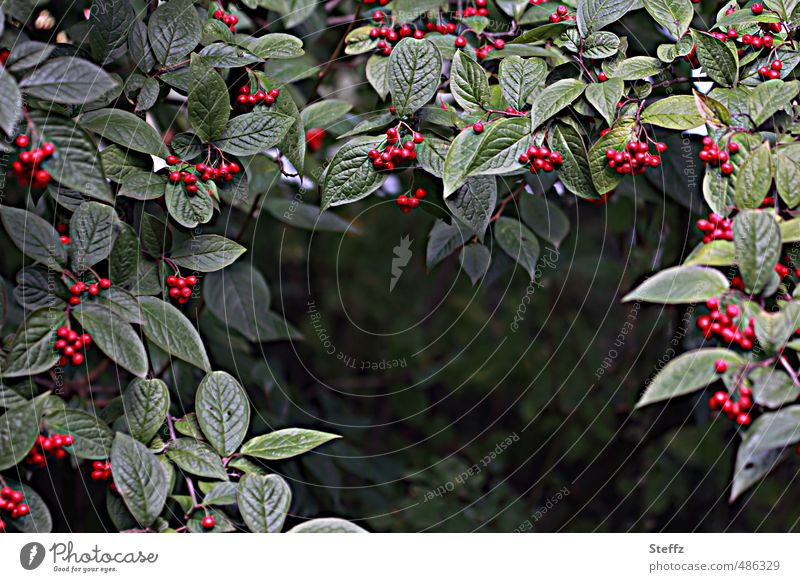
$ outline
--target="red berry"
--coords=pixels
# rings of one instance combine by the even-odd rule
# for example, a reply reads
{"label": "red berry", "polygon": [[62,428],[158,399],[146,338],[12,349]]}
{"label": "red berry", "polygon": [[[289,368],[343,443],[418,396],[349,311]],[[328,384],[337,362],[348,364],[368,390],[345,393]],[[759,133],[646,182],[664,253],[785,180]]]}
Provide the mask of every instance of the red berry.
{"label": "red berry", "polygon": [[215,519],[212,515],[207,515],[202,518],[201,524],[204,529],[212,529],[215,525]]}
{"label": "red berry", "polygon": [[776,70],[781,70],[783,64],[781,60],[777,59],[773,61],[772,60],[771,67],[772,69],[778,71]]}
{"label": "red berry", "polygon": [[457,36],[454,43],[457,48],[462,48],[466,46],[466,39],[462,36]]}
{"label": "red berry", "polygon": [[173,165],[177,164],[179,160],[178,160],[177,156],[173,155],[168,155],[166,159],[167,164],[172,165]]}
{"label": "red berry", "polygon": [[473,124],[473,129],[475,133],[479,134],[483,132],[484,131],[484,127],[483,123],[479,122],[477,122]]}
{"label": "red berry", "polygon": [[111,285],[111,281],[109,279],[105,278],[101,278],[98,283],[101,289],[109,289]]}
{"label": "red berry", "polygon": [[72,363],[75,365],[80,365],[84,360],[84,355],[80,353],[74,353],[72,356]]}
{"label": "red berry", "polygon": [[607,74],[603,71],[601,71],[597,74],[597,78],[599,82],[604,82],[608,80]]}
{"label": "red berry", "polygon": [[20,148],[24,148],[28,146],[29,144],[29,140],[28,136],[23,134],[18,136],[15,141],[16,141],[16,145]]}
{"label": "red berry", "polygon": [[667,146],[665,143],[661,142],[656,142],[655,147],[657,152],[662,153],[666,151],[667,150]]}
{"label": "red berry", "polygon": [[763,11],[763,5],[760,3],[755,3],[751,5],[751,12],[756,15],[760,15]]}
{"label": "red berry", "polygon": [[728,367],[728,366],[727,362],[723,359],[719,359],[715,361],[714,366],[716,372],[720,374],[721,374],[727,371]]}

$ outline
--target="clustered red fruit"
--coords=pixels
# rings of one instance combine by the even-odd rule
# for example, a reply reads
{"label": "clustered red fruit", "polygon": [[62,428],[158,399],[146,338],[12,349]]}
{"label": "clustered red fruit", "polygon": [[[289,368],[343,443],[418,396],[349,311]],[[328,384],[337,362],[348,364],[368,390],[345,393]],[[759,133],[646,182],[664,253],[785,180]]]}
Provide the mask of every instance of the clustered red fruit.
{"label": "clustered red fruit", "polygon": [[730,175],[734,169],[729,156],[734,155],[740,151],[740,147],[738,143],[732,141],[727,144],[727,151],[721,149],[709,135],[702,139],[703,148],[698,155],[702,162],[715,167],[719,166],[721,173],[726,176]]}
{"label": "clustered red fruit", "polygon": [[563,5],[559,5],[554,13],[549,15],[549,19],[551,23],[556,23],[569,20],[574,20],[577,18],[573,15],[569,15],[569,10],[567,6]]}
{"label": "clustered red fruit", "polygon": [[[649,153],[649,146],[647,142],[635,140],[627,144],[623,150],[619,151],[612,148],[607,149],[605,155],[609,167],[613,169],[620,174],[628,174],[632,175],[644,173],[648,167],[658,167],[661,163],[661,156]],[[662,142],[657,142],[655,145],[656,152],[661,153],[667,151],[667,146]]]}
{"label": "clustered red fruit", "polygon": [[60,236],[59,236],[61,244],[71,244],[71,239],[68,234],[68,224],[57,224],[57,230]]}
{"label": "clustered red fruit", "polygon": [[739,426],[748,426],[751,422],[751,418],[748,412],[753,407],[752,392],[750,388],[743,385],[738,389],[738,398],[734,401],[727,392],[721,390],[714,393],[708,402],[709,408],[714,411],[721,410],[730,420],[734,420]]}
{"label": "clustered red fruit", "polygon": [[306,131],[306,141],[309,151],[314,152],[318,151],[322,147],[326,132],[323,128],[311,128]]}
{"label": "clustered red fruit", "polygon": [[213,529],[215,526],[215,518],[211,515],[206,515],[201,519],[201,524],[204,529]]}
{"label": "clustered red fruit", "polygon": [[90,475],[90,478],[95,481],[111,481],[109,484],[109,490],[116,492],[116,487],[112,479],[112,467],[110,461],[94,461],[93,465],[93,469]]}
{"label": "clustered red fruit", "polygon": [[[410,36],[416,39],[423,39],[426,32],[422,30],[405,23],[394,27],[390,27],[385,24],[386,15],[379,11],[374,13],[372,17],[375,25],[369,32],[370,39],[378,39],[376,46],[380,53],[384,55],[391,54],[393,45],[405,38]],[[456,25],[452,23],[442,26],[446,32],[455,32]],[[381,6],[386,4],[381,0]]]}
{"label": "clustered red fruit", "polygon": [[[241,167],[235,162],[222,161],[217,167],[209,163],[199,163],[191,165],[174,155],[169,155],[166,159],[167,164],[171,166],[171,170],[168,180],[173,183],[183,183],[186,193],[192,196],[198,193],[198,181],[206,182],[213,181],[217,183],[233,181],[233,176],[241,171]],[[179,164],[183,169],[178,169]]]}
{"label": "clustered red fruit", "polygon": [[63,434],[51,433],[49,437],[40,434],[37,438],[34,446],[25,459],[25,464],[39,468],[44,468],[46,465],[46,456],[51,455],[56,459],[61,459],[65,457],[67,452],[63,450],[63,446],[69,446],[74,443],[74,439],[71,435]]}
{"label": "clustered red fruit", "polygon": [[[399,164],[409,162],[417,158],[415,149],[416,145],[422,143],[424,139],[421,133],[414,131],[403,131],[405,128],[403,124],[396,127],[389,128],[386,132],[385,147],[382,151],[377,148],[369,150],[368,157],[372,161],[373,167],[377,170],[384,170],[391,171]],[[394,144],[401,144],[399,147]]]}
{"label": "clustered red fruit", "polygon": [[397,201],[398,205],[404,213],[408,213],[414,208],[418,207],[421,199],[427,195],[426,189],[419,187],[412,193],[405,194],[398,196]]}
{"label": "clustered red fruit", "polygon": [[[730,304],[722,308],[719,298],[713,297],[707,300],[706,305],[710,311],[709,315],[698,316],[697,325],[706,339],[711,339],[716,335],[720,337],[725,344],[738,344],[742,349],[749,350],[753,349],[753,340],[755,339],[754,320],[750,319],[744,329],[740,330],[739,325],[736,320],[740,316],[741,311],[738,305]],[[715,364],[715,368],[718,373],[724,373],[727,369],[727,362],[719,359]]]}
{"label": "clustered red fruit", "polygon": [[246,84],[239,88],[239,94],[237,97],[237,102],[248,111],[252,110],[254,107],[260,103],[270,106],[275,103],[280,94],[280,89],[274,88],[265,90],[258,83],[254,91],[250,84]]}
{"label": "clustered red fruit", "polygon": [[39,148],[27,149],[31,144],[30,139],[27,135],[21,134],[15,140],[15,144],[19,150],[18,159],[12,163],[12,169],[18,181],[21,185],[31,185],[37,188],[44,188],[49,184],[51,177],[48,171],[40,167],[40,164],[55,153],[55,147],[52,143],[46,142]]}
{"label": "clustered red fruit", "polygon": [[79,365],[83,363],[85,359],[85,353],[86,347],[92,343],[92,336],[88,333],[78,334],[75,330],[71,330],[65,326],[61,326],[57,330],[56,334],[55,349],[63,354],[59,360],[59,366],[66,366],[70,361],[74,365]]}
{"label": "clustered red fruit", "polygon": [[696,223],[697,228],[704,233],[703,239],[703,243],[707,244],[713,240],[724,240],[733,241],[732,221],[714,212],[712,212],[707,219],[699,219]]}
{"label": "clustered red fruit", "polygon": [[[25,497],[22,491],[14,490],[8,486],[4,486],[0,491],[0,511],[4,511],[9,515],[11,519],[16,519],[30,514],[30,508],[25,502]],[[4,521],[0,518],[0,532],[4,532],[6,525]]]}
{"label": "clustered red fruit", "polygon": [[561,166],[563,162],[563,158],[561,154],[544,146],[538,147],[532,144],[525,153],[524,151],[519,157],[519,162],[523,164],[530,162],[530,171],[535,174],[542,172],[551,172]]}
{"label": "clustered red fruit", "polygon": [[771,62],[769,67],[765,66],[761,66],[758,70],[758,74],[763,78],[768,79],[780,79],[781,75],[780,71],[782,70],[783,64],[781,60],[776,59]]}
{"label": "clustered red fruit", "polygon": [[180,305],[187,303],[193,292],[193,288],[198,282],[197,277],[192,275],[185,277],[171,275],[166,278],[166,284],[169,289],[168,293],[170,298],[177,300]]}
{"label": "clustered red fruit", "polygon": [[220,8],[214,11],[212,15],[214,19],[218,20],[229,27],[230,31],[234,33],[236,32],[235,25],[238,24],[239,19],[235,15],[226,13],[225,11]]}
{"label": "clustered red fruit", "polygon": [[69,301],[70,306],[76,306],[80,304],[82,300],[82,295],[87,294],[90,296],[95,296],[99,295],[100,291],[109,289],[111,286],[111,281],[106,278],[100,278],[97,282],[88,284],[83,281],[79,281],[72,285],[69,290],[71,294]]}

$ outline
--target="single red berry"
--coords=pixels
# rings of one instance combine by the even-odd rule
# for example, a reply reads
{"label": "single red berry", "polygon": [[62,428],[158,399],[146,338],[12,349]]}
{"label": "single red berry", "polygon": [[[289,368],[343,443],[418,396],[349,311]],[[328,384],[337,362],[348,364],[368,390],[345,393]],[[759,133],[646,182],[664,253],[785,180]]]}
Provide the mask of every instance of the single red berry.
{"label": "single red berry", "polygon": [[604,82],[608,80],[607,74],[603,71],[601,71],[597,74],[597,78],[599,82]]}
{"label": "single red berry", "polygon": [[20,148],[24,148],[28,146],[29,144],[29,140],[28,136],[23,134],[18,136],[15,141],[16,141],[16,145]]}
{"label": "single red berry", "polygon": [[771,65],[771,69],[776,70],[781,70],[783,64],[781,60],[777,59],[776,59],[772,61]]}
{"label": "single red berry", "polygon": [[756,15],[759,15],[763,13],[763,5],[760,3],[755,3],[751,5],[751,12]]}
{"label": "single red berry", "polygon": [[721,374],[727,371],[728,367],[728,366],[727,362],[723,359],[719,359],[715,361],[714,366],[716,372],[720,374]]}
{"label": "single red berry", "polygon": [[738,143],[736,142],[730,142],[728,146],[728,151],[733,154],[737,153],[740,151],[740,147]]}
{"label": "single red berry", "polygon": [[211,529],[216,526],[215,525],[215,519],[212,515],[207,515],[202,518],[202,519],[201,523],[203,528],[206,529]]}
{"label": "single red berry", "polygon": [[733,165],[729,162],[724,162],[724,163],[720,165],[720,170],[723,175],[730,175],[733,171]]}
{"label": "single red berry", "polygon": [[109,279],[105,278],[101,278],[98,283],[100,288],[103,289],[109,289],[111,285],[111,281]]}
{"label": "single red berry", "polygon": [[473,124],[473,129],[476,134],[481,134],[484,130],[484,124],[480,122],[477,122]]}
{"label": "single red berry", "polygon": [[177,156],[173,155],[168,155],[166,159],[167,164],[172,165],[173,165],[177,164],[179,160],[178,160]]}
{"label": "single red berry", "polygon": [[465,38],[462,36],[457,36],[454,43],[457,48],[461,48],[465,47],[467,43]]}
{"label": "single red berry", "polygon": [[501,50],[503,49],[505,45],[505,41],[502,39],[497,39],[494,41],[494,45],[497,50]]}
{"label": "single red berry", "polygon": [[656,142],[655,147],[657,152],[662,153],[666,151],[667,150],[667,146],[665,143],[661,142]]}

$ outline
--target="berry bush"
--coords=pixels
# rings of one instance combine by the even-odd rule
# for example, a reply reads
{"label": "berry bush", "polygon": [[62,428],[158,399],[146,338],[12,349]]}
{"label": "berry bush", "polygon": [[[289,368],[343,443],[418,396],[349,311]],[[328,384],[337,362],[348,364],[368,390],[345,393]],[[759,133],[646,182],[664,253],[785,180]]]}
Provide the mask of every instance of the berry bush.
{"label": "berry bush", "polygon": [[[277,251],[299,256],[296,239],[259,239],[256,225],[273,220],[298,231],[348,233],[382,227],[357,213],[388,200],[393,208],[385,223],[424,222],[426,269],[456,265],[471,284],[490,285],[506,272],[537,282],[545,245],[558,248],[571,224],[563,209],[583,207],[605,212],[617,194],[641,205],[681,204],[697,223],[684,237],[692,245],[669,257],[674,264],[634,282],[623,302],[690,306],[696,327],[649,381],[627,387],[638,408],[679,403],[728,417],[737,442],[730,497],[734,501],[800,448],[800,304],[792,298],[800,275],[796,244],[800,241],[800,161],[796,33],[800,8],[795,0],[753,3],[658,0],[635,2],[519,0],[384,0],[331,2],[98,0],[51,6],[46,19],[27,1],[1,3],[0,116],[6,177],[0,214],[13,255],[3,259],[0,446],[0,531],[51,531],[55,519],[37,488],[41,471],[78,475],[80,494],[103,497],[107,521],[120,531],[196,532],[365,531],[340,517],[297,519],[296,515],[358,515],[335,495],[315,498],[306,486],[295,500],[286,474],[304,484],[301,455],[337,448],[349,460],[360,457],[314,414],[285,415],[293,396],[272,394],[265,384],[295,370],[278,363],[303,336],[292,323],[314,303],[299,302],[309,264],[269,279],[282,292],[277,302],[264,274]],[[329,459],[310,471],[335,488],[343,483]],[[701,191],[687,193],[685,169],[696,162],[702,173]],[[664,266],[661,250],[643,244],[649,265]],[[315,393],[310,398],[317,410],[331,410],[329,397]],[[313,326],[304,334],[326,341]]]}

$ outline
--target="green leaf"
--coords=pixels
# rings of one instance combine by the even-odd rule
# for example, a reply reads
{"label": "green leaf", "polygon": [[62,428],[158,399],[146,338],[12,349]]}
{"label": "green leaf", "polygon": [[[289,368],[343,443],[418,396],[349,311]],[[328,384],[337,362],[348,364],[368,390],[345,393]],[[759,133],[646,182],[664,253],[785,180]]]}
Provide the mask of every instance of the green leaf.
{"label": "green leaf", "polygon": [[774,267],[779,262],[782,243],[780,229],[773,215],[768,212],[753,210],[743,210],[733,220],[734,241],[737,263],[743,279],[746,292],[754,294],[758,294],[763,290],[773,273]]}
{"label": "green leaf", "polygon": [[611,77],[628,81],[644,79],[648,77],[656,76],[661,74],[663,70],[663,65],[659,59],[653,57],[635,56],[623,60],[608,69]]}
{"label": "green leaf", "polygon": [[462,227],[456,219],[451,225],[438,218],[429,234],[426,250],[426,264],[429,270],[453,253],[458,248],[464,245],[473,234],[466,227]]}
{"label": "green leaf", "polygon": [[416,147],[417,161],[424,170],[432,174],[433,176],[441,178],[443,174],[445,161],[450,142],[436,137],[426,136],[425,141]]}
{"label": "green leaf", "polygon": [[738,69],[739,65],[736,51],[727,43],[719,40],[709,34],[700,31],[692,30],[692,35],[697,48],[697,57],[703,69],[712,79],[725,86],[735,86],[739,77]]}
{"label": "green leaf", "polygon": [[[800,202],[800,189],[796,187],[800,182],[800,144],[794,143],[778,147],[774,152],[775,181],[778,193],[789,208],[795,208]],[[782,231],[785,223],[781,223]]]}
{"label": "green leaf", "polygon": [[250,439],[242,446],[241,453],[250,456],[267,460],[280,460],[290,458],[307,452],[329,441],[340,437],[334,434],[307,429],[293,428],[286,428]]}
{"label": "green leaf", "polygon": [[157,130],[137,116],[132,113],[118,109],[102,109],[84,114],[80,120],[81,126],[97,133],[109,140],[132,150],[165,158],[169,152]]}
{"label": "green leaf", "polygon": [[474,231],[478,238],[482,240],[495,207],[497,199],[497,186],[496,179],[492,176],[478,176],[467,179],[465,184],[449,197],[445,199],[445,203],[455,217]]}
{"label": "green leaf", "polygon": [[771,150],[769,143],[765,142],[758,148],[750,152],[744,160],[736,174],[735,187],[736,205],[741,208],[758,208],[768,193],[772,183],[773,173]]}
{"label": "green leaf", "polygon": [[796,242],[800,241],[800,218],[793,219],[785,220],[779,224],[782,239],[782,243]]}
{"label": "green leaf", "polygon": [[721,129],[730,124],[731,116],[729,111],[723,103],[698,91],[693,88],[693,93],[695,100],[695,104],[701,117],[710,128],[715,129]]}
{"label": "green leaf", "polygon": [[243,476],[239,483],[237,494],[237,502],[244,521],[252,532],[259,533],[278,533],[282,529],[291,501],[291,491],[289,486],[283,478],[277,475],[269,475],[263,476],[250,473]]}
{"label": "green leaf", "polygon": [[687,130],[703,125],[704,119],[698,112],[694,96],[676,95],[659,100],[645,108],[641,116],[641,122],[661,127],[678,130]]}
{"label": "green leaf", "polygon": [[565,124],[556,124],[551,128],[550,137],[551,146],[562,154],[563,162],[559,170],[559,178],[566,189],[577,196],[588,199],[595,199],[599,198],[594,186],[586,146],[582,137],[573,126]]}
{"label": "green leaf", "polygon": [[83,459],[101,460],[109,458],[114,438],[114,433],[107,425],[95,415],[80,410],[64,407],[49,413],[44,417],[48,426],[51,430],[60,434],[68,434],[74,437],[74,444],[66,449],[78,458]]}
{"label": "green leaf", "polygon": [[264,341],[270,334],[269,326],[264,319],[264,315],[269,307],[271,300],[269,288],[262,274],[247,263],[238,263],[225,270],[214,272],[205,278],[203,289],[207,307],[218,319],[230,328],[235,330],[252,342]]}
{"label": "green leaf", "polygon": [[230,104],[227,85],[217,71],[200,57],[196,55],[192,55],[190,66],[188,105],[189,119],[198,136],[204,143],[212,141],[220,137],[228,122],[230,114]]}
{"label": "green leaf", "polygon": [[461,267],[469,277],[473,285],[485,276],[491,264],[491,252],[486,246],[476,243],[477,244],[467,245],[462,248],[459,254],[459,259]]}
{"label": "green leaf", "polygon": [[563,109],[571,105],[576,99],[582,95],[586,87],[582,81],[575,79],[562,79],[548,86],[537,95],[533,103],[531,114],[531,124],[533,129],[537,128]]}
{"label": "green leaf", "polygon": [[143,296],[140,301],[144,323],[142,328],[148,339],[165,351],[205,371],[210,371],[210,364],[200,335],[188,319],[175,307],[155,297]]}
{"label": "green leaf", "polygon": [[540,253],[540,246],[537,238],[527,227],[515,219],[508,217],[501,217],[496,221],[494,229],[495,239],[502,250],[526,270],[532,281],[534,279],[536,266]]}
{"label": "green leaf", "polygon": [[79,105],[97,100],[118,86],[118,82],[101,68],[86,60],[75,57],[65,57],[51,58],[35,68],[20,81],[19,86],[27,96],[63,104]]}
{"label": "green leaf", "polygon": [[379,188],[387,177],[385,173],[376,171],[367,155],[370,149],[374,149],[381,138],[365,136],[350,141],[339,149],[331,161],[320,184],[322,198],[321,209],[325,210],[330,207],[349,203],[359,200],[367,196]]}
{"label": "green leaf", "polygon": [[382,99],[385,99],[389,92],[388,73],[389,57],[375,54],[370,56],[367,61],[365,74],[369,83]]}
{"label": "green leaf", "polygon": [[671,304],[694,303],[700,301],[704,301],[710,297],[719,295],[729,289],[729,281],[718,270],[697,266],[676,266],[661,271],[650,277],[623,298],[623,301],[643,301],[655,303]]}
{"label": "green leaf", "polygon": [[734,265],[735,261],[735,248],[732,242],[724,240],[713,240],[706,244],[702,243],[684,260],[683,265],[724,266]]}
{"label": "green leaf", "polygon": [[9,468],[17,464],[24,459],[33,447],[39,434],[39,423],[45,401],[49,395],[49,392],[13,408],[8,409],[0,418],[0,471]]}
{"label": "green leaf", "polygon": [[268,110],[258,110],[253,112],[235,117],[227,123],[222,134],[215,143],[221,149],[227,153],[241,156],[254,155],[277,145],[287,133],[294,122],[293,118],[284,114]]}
{"label": "green leaf", "polygon": [[585,96],[591,105],[598,111],[609,126],[613,125],[613,121],[616,115],[617,110],[617,106],[622,96],[624,89],[624,82],[620,79],[610,79],[605,82],[592,84],[585,88]]}
{"label": "green leaf", "polygon": [[349,521],[338,518],[317,518],[299,524],[291,528],[287,533],[368,533],[368,531]]}
{"label": "green leaf", "polygon": [[194,228],[201,224],[209,222],[213,216],[214,208],[210,187],[207,183],[198,182],[198,192],[192,196],[187,193],[182,183],[167,183],[165,193],[165,200],[170,216],[181,225],[187,228]]}
{"label": "green leaf", "polygon": [[148,527],[153,523],[162,511],[168,494],[168,479],[164,468],[161,463],[147,447],[124,433],[116,433],[111,454],[114,484],[129,510],[141,527]]}
{"label": "green leaf", "polygon": [[204,62],[213,67],[218,68],[233,68],[245,66],[263,61],[263,59],[242,48],[220,42],[216,42],[207,46],[198,53]]}
{"label": "green leaf", "polygon": [[150,442],[164,422],[169,410],[170,400],[169,391],[165,383],[158,379],[134,379],[124,391],[122,400],[128,432],[139,441],[145,444]]}
{"label": "green leaf", "polygon": [[392,100],[398,116],[403,117],[415,112],[433,98],[440,80],[442,69],[442,60],[439,51],[435,45],[427,40],[419,40],[409,37],[403,39],[393,47],[389,60],[387,74],[389,88],[392,95]]}
{"label": "green leaf", "polygon": [[83,328],[91,334],[93,342],[99,349],[120,366],[138,377],[144,377],[148,371],[148,363],[147,354],[139,335],[127,321],[107,307],[97,304],[85,304],[72,312]]}
{"label": "green leaf", "polygon": [[50,307],[44,307],[33,312],[23,321],[7,349],[7,355],[0,369],[0,376],[5,377],[31,376],[46,371],[55,366],[60,356],[54,349],[55,335],[55,330],[66,321],[64,312]]}
{"label": "green leaf", "polygon": [[93,0],[90,12],[89,44],[93,58],[100,63],[105,63],[114,59],[124,48],[136,15],[128,0]]}
{"label": "green leaf", "polygon": [[229,456],[237,449],[242,442],[246,434],[250,417],[250,409],[246,392],[233,376],[225,372],[216,371],[206,375],[198,387],[196,397],[195,408],[198,421],[205,436],[221,456]]}
{"label": "green leaf", "polygon": [[58,267],[65,264],[67,259],[67,253],[56,229],[41,217],[25,210],[4,205],[0,209],[0,215],[5,231],[22,253],[54,270],[62,270]]}
{"label": "green leaf", "polygon": [[300,39],[292,35],[283,33],[269,33],[244,44],[245,48],[255,55],[263,59],[291,59],[300,57],[304,54],[303,43]]}
{"label": "green leaf", "polygon": [[0,127],[6,134],[11,135],[22,115],[22,98],[20,90],[12,75],[8,73],[5,68],[0,68]]}
{"label": "green leaf", "polygon": [[570,229],[570,223],[569,219],[559,205],[544,196],[523,195],[520,202],[520,215],[524,223],[539,237],[549,242],[557,248],[561,243],[568,234]]}
{"label": "green leaf", "polygon": [[148,36],[152,51],[158,63],[164,66],[174,65],[179,62],[197,46],[201,37],[201,25],[192,0],[172,0],[160,5],[150,17],[148,24]]}
{"label": "green leaf", "polygon": [[73,270],[79,273],[107,258],[111,252],[117,235],[117,216],[113,207],[96,202],[84,202],[75,212],[70,222],[72,265]]}
{"label": "green leaf", "polygon": [[797,386],[789,376],[784,371],[768,368],[760,368],[755,370],[750,374],[750,378],[753,383],[752,385],[753,399],[756,403],[769,408],[777,408],[786,404],[790,404],[796,400],[800,394],[800,386]]}
{"label": "green leaf", "polygon": [[337,99],[327,99],[311,104],[304,109],[301,114],[303,124],[306,129],[315,128],[326,128],[341,121],[344,117],[352,108],[352,104],[346,101]]}
{"label": "green leaf", "polygon": [[671,35],[677,38],[681,38],[688,30],[694,15],[694,11],[692,5],[691,0],[644,0],[644,6],[647,11],[653,18],[657,22],[667,29]]}
{"label": "green leaf", "polygon": [[622,181],[622,175],[608,167],[607,160],[605,153],[607,149],[612,148],[619,151],[625,147],[632,137],[631,132],[632,126],[627,118],[622,120],[605,135],[599,138],[591,147],[588,154],[590,174],[598,194],[606,194],[615,188]]}
{"label": "green leaf", "polygon": [[119,196],[124,196],[139,200],[152,200],[165,196],[167,181],[165,176],[161,174],[156,174],[151,171],[142,171],[134,169],[127,173],[121,183],[121,187],[118,193]]}
{"label": "green leaf", "polygon": [[498,74],[500,87],[504,98],[511,106],[518,110],[522,110],[530,100],[535,89],[543,83],[547,73],[547,67],[544,59],[534,58],[524,59],[518,56],[511,56],[501,60]]}
{"label": "green leaf", "polygon": [[450,75],[450,89],[457,103],[466,111],[476,111],[482,109],[489,100],[489,86],[485,70],[474,59],[469,57],[462,51],[457,51],[453,60]]}
{"label": "green leaf", "polygon": [[756,126],[760,126],[780,110],[786,108],[790,103],[800,92],[800,81],[785,82],[778,79],[763,81],[750,92],[747,105],[749,114]]}
{"label": "green leaf", "polygon": [[234,483],[227,481],[210,483],[202,482],[199,484],[204,493],[203,500],[203,504],[210,505],[232,505],[236,504],[236,495],[238,487],[238,483]]}
{"label": "green leaf", "polygon": [[168,458],[184,471],[193,475],[215,479],[226,480],[227,474],[221,460],[214,450],[206,443],[189,438],[180,438],[170,443],[166,452]]}
{"label": "green leaf", "polygon": [[216,271],[230,265],[247,250],[234,241],[219,235],[199,235],[187,240],[170,254],[170,258],[177,264],[192,271],[209,272]]}
{"label": "green leaf", "polygon": [[[601,31],[592,33],[583,40],[583,59],[600,59],[612,57],[617,55],[620,43],[620,38],[615,34],[610,32]],[[569,50],[576,53],[580,51],[581,39],[577,29],[571,28],[566,30],[566,36],[568,40],[564,46]],[[551,9],[545,8],[545,12]]]}
{"label": "green leaf", "polygon": [[344,53],[350,55],[356,55],[366,53],[375,50],[378,40],[370,36],[370,31],[375,27],[367,25],[355,28],[346,35],[345,40],[345,46]]}
{"label": "green leaf", "polygon": [[577,11],[576,16],[578,28],[582,37],[586,37],[590,32],[602,29],[607,25],[617,21],[636,5],[629,0],[581,0],[577,2]]}
{"label": "green leaf", "polygon": [[716,372],[714,363],[718,360],[723,360],[735,367],[744,363],[740,355],[730,350],[722,348],[710,348],[694,350],[683,354],[669,361],[650,382],[641,398],[636,405],[637,409],[652,403],[691,393],[704,387],[720,379],[720,375]]}

